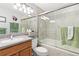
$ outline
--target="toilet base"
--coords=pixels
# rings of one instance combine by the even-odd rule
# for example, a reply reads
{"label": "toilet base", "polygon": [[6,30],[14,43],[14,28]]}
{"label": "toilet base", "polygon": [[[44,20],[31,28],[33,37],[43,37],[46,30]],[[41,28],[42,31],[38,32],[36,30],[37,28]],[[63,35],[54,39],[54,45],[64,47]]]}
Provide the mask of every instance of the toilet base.
{"label": "toilet base", "polygon": [[37,47],[33,49],[33,52],[38,56],[48,56],[48,50],[46,48],[42,47]]}

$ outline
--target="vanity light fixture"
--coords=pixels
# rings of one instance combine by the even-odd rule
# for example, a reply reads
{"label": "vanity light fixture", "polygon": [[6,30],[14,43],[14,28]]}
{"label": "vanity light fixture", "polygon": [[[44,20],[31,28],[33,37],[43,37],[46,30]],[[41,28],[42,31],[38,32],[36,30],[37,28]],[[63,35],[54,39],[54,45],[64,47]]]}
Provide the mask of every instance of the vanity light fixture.
{"label": "vanity light fixture", "polygon": [[26,5],[22,3],[15,3],[13,6],[14,8],[20,11],[23,11],[26,15],[26,12],[28,16],[32,16],[30,15],[34,12],[32,7]]}

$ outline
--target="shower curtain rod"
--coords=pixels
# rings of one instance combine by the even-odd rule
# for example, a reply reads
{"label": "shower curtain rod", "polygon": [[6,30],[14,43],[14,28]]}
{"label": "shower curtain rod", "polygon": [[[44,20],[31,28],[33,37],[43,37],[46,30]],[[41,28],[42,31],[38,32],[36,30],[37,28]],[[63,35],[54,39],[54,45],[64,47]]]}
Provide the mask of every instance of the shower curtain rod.
{"label": "shower curtain rod", "polygon": [[79,4],[79,3],[77,3],[67,6],[60,8],[56,10],[44,12],[34,16],[22,19],[20,20],[24,20],[32,18],[43,15],[53,12],[55,12],[59,10],[63,9],[74,6]]}

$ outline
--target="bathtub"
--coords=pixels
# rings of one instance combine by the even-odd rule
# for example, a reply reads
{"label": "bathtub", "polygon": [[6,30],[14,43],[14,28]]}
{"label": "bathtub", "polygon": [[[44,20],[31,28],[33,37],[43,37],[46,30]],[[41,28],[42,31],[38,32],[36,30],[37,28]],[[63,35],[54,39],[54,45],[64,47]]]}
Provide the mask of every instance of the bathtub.
{"label": "bathtub", "polygon": [[[59,47],[53,46],[57,44],[58,45],[60,42],[58,42],[56,43],[56,41],[51,41],[51,39],[47,39],[47,40],[45,38],[44,41],[40,41],[44,43],[40,43],[40,46],[44,47],[48,49],[48,54],[49,54],[49,56],[79,56],[79,54],[78,53],[73,53],[73,52],[61,48],[58,48]],[[50,45],[52,43],[52,45]],[[49,41],[46,41],[49,40]],[[50,43],[50,42],[52,42]],[[47,44],[46,43],[47,43]],[[58,43],[58,44],[57,43]],[[60,45],[61,45],[61,44]]]}

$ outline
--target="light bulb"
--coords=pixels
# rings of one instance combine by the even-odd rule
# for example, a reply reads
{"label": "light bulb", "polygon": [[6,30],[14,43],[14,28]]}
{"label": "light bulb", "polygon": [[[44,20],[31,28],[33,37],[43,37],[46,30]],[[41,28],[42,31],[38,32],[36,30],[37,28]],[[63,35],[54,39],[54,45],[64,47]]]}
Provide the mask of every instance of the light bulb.
{"label": "light bulb", "polygon": [[43,16],[44,20],[47,20],[47,17],[45,16]]}
{"label": "light bulb", "polygon": [[34,12],[32,11],[31,11],[31,7],[27,7],[26,10],[29,12]]}
{"label": "light bulb", "polygon": [[43,19],[43,16],[41,16],[41,19]]}
{"label": "light bulb", "polygon": [[23,4],[22,6],[24,10],[26,8],[27,7]]}
{"label": "light bulb", "polygon": [[45,16],[41,16],[42,21],[43,20],[47,20]]}
{"label": "light bulb", "polygon": [[22,8],[20,6],[19,11],[22,11]]}
{"label": "light bulb", "polygon": [[24,13],[26,13],[26,10],[24,8]]}
{"label": "light bulb", "polygon": [[16,3],[16,4],[19,8],[21,5],[20,3]]}
{"label": "light bulb", "polygon": [[31,8],[30,12],[33,13],[34,12]]}
{"label": "light bulb", "polygon": [[50,20],[48,19],[50,18],[46,17],[47,20]]}
{"label": "light bulb", "polygon": [[31,14],[30,11],[27,11],[27,14]]}
{"label": "light bulb", "polygon": [[31,8],[32,7],[27,7],[27,10],[30,10]]}
{"label": "light bulb", "polygon": [[55,20],[50,20],[50,23],[55,23]]}
{"label": "light bulb", "polygon": [[15,5],[13,5],[14,9],[17,9],[17,6]]}
{"label": "light bulb", "polygon": [[30,13],[28,16],[31,17]]}

